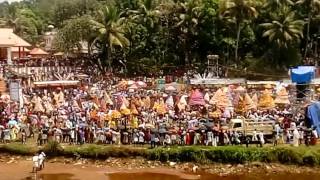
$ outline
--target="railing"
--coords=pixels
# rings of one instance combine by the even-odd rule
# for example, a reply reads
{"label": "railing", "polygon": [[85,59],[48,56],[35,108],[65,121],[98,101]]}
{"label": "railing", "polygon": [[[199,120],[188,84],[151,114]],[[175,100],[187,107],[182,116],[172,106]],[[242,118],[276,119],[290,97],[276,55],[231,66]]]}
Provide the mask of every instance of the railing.
{"label": "railing", "polygon": [[4,78],[7,72],[12,72],[17,75],[28,76],[35,74],[43,74],[48,75],[54,73],[66,73],[77,72],[81,71],[82,68],[81,67],[69,66],[33,66],[9,65],[11,66],[5,65],[1,65],[0,68],[0,78]]}

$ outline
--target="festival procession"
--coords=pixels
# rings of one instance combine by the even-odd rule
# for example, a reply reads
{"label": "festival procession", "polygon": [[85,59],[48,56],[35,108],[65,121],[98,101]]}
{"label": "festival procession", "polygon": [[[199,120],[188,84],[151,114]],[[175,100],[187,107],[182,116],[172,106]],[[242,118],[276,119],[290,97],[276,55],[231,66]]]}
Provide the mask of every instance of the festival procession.
{"label": "festival procession", "polygon": [[43,145],[52,140],[62,143],[73,144],[82,144],[89,143],[138,146],[149,145],[153,148],[161,146],[172,146],[176,145],[187,146],[199,145],[212,146],[221,146],[247,144],[256,144],[263,145],[269,143],[275,146],[279,144],[290,144],[297,147],[302,144],[315,145],[318,138],[319,129],[314,123],[317,103],[312,102],[299,109],[294,106],[288,93],[290,87],[280,83],[276,85],[266,84],[258,88],[246,87],[239,85],[223,85],[219,87],[209,88],[199,85],[188,85],[183,84],[175,85],[165,84],[160,88],[153,82],[138,81],[123,79],[111,84],[92,84],[92,86],[81,84],[63,87],[50,86],[51,88],[39,89],[33,88],[23,89],[21,97],[23,104],[13,101],[8,94],[2,94],[1,98],[0,143],[7,143],[18,141],[24,144],[33,139],[39,145]]}
{"label": "festival procession", "polygon": [[0,0],[0,180],[32,179],[51,180],[91,179],[116,180],[136,179],[141,180],[157,179],[166,180],[208,180],[225,178],[225,180],[283,180],[320,179],[320,0],[268,0],[264,1],[242,0],[23,0]]}

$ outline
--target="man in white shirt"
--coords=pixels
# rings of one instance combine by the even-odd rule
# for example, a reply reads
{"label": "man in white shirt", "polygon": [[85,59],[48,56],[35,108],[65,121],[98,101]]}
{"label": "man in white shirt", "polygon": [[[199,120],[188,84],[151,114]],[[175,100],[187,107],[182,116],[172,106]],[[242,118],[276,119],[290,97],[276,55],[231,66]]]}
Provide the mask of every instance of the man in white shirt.
{"label": "man in white shirt", "polygon": [[32,159],[33,165],[32,173],[33,171],[33,173],[38,171],[39,167],[39,157],[37,152],[33,157]]}
{"label": "man in white shirt", "polygon": [[39,163],[39,167],[41,171],[44,167],[44,161],[46,156],[44,152],[41,152],[38,157]]}

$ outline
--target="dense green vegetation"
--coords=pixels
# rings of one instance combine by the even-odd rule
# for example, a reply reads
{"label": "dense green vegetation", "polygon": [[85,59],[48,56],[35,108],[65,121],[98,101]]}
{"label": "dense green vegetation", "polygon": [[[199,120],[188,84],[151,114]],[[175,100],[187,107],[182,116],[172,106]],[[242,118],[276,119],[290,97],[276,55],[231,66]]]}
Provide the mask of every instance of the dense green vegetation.
{"label": "dense green vegetation", "polygon": [[[320,151],[319,147],[308,147],[302,146],[297,148],[295,147],[269,147],[259,148],[251,147],[247,148],[242,146],[208,147],[199,146],[189,147],[178,147],[164,148],[148,149],[140,147],[137,148],[129,146],[121,146],[123,147],[112,146],[94,145],[94,144],[79,146],[67,146],[63,148],[57,142],[49,142],[43,149],[49,157],[62,156],[74,158],[88,158],[105,160],[110,157],[123,158],[143,157],[149,160],[155,160],[165,162],[169,161],[180,162],[194,162],[203,164],[206,163],[239,163],[256,162],[273,163],[290,164],[301,165],[320,166]],[[30,146],[13,143],[5,145],[0,145],[0,153],[2,152],[20,155],[33,155],[38,149]]]}
{"label": "dense green vegetation", "polygon": [[44,45],[41,38],[44,32],[49,30],[47,25],[53,25],[59,33],[55,43],[56,51],[73,51],[80,47],[80,42],[86,42],[90,48],[89,53],[97,52],[100,54],[101,64],[107,67],[126,64],[129,71],[133,69],[137,72],[146,71],[151,69],[183,65],[203,66],[207,61],[207,55],[216,54],[220,56],[220,64],[230,67],[265,72],[261,69],[268,68],[280,71],[290,66],[302,63],[302,59],[308,57],[314,59],[318,58],[318,45],[320,34],[320,0],[314,0],[67,0],[26,0],[9,4],[5,2],[0,4],[0,26],[5,27],[13,27],[16,33],[36,45]]}

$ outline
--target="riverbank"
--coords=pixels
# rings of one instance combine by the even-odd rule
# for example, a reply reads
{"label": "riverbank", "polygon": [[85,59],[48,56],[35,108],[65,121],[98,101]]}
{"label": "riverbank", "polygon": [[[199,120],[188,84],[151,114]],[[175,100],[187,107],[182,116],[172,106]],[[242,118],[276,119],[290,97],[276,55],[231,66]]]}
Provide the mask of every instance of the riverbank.
{"label": "riverbank", "polygon": [[241,146],[208,147],[204,146],[180,147],[179,146],[166,148],[162,147],[153,149],[149,149],[145,147],[121,146],[111,146],[90,144],[81,146],[77,146],[61,145],[55,142],[51,142],[43,147],[37,147],[29,145],[24,145],[17,143],[12,143],[4,145],[0,145],[0,152],[16,155],[32,156],[36,151],[43,150],[47,154],[49,158],[64,157],[75,159],[79,159],[83,158],[97,160],[106,160],[109,158],[142,158],[148,161],[173,162],[188,163],[186,162],[202,164],[204,165],[216,163],[229,164],[243,164],[256,162],[265,163],[275,163],[287,165],[310,166],[320,166],[320,146],[312,146],[308,147],[304,146],[298,147],[283,146],[275,147],[268,147],[258,148],[254,146],[248,148]]}
{"label": "riverbank", "polygon": [[[169,180],[182,179],[199,179],[203,180],[216,179],[219,177],[230,177],[250,175],[261,176],[288,175],[311,175],[309,176],[320,178],[319,168],[306,167],[290,165],[270,164],[254,162],[253,163],[237,164],[224,164],[218,163],[212,164],[190,163],[182,163],[153,161],[149,161],[141,157],[139,158],[109,158],[105,160],[81,159],[57,157],[46,160],[45,169],[42,171],[38,172],[38,176],[43,176],[45,180],[52,175],[56,178],[61,176],[60,180],[67,180],[76,179],[80,180],[85,179],[101,179],[106,180],[108,176],[114,177],[115,176],[121,174],[121,178],[110,178],[110,180],[127,179],[132,179],[130,174],[134,174],[138,175],[145,174],[151,174],[162,175],[169,178],[165,178],[162,180],[171,179]],[[31,179],[35,174],[31,173],[32,165],[31,156],[20,156],[5,154],[1,154],[0,159],[0,180],[5,180],[9,179],[14,180]],[[260,178],[265,180],[267,178]]]}

